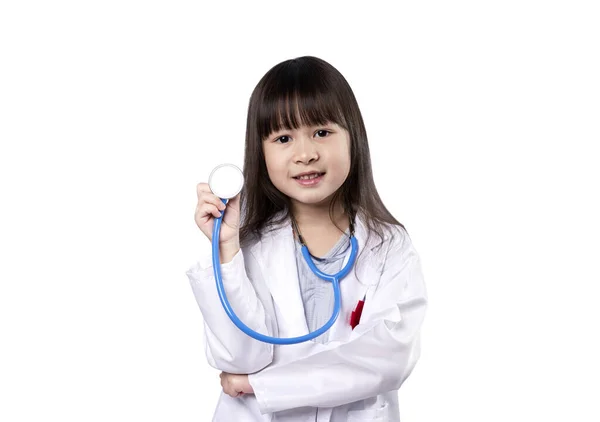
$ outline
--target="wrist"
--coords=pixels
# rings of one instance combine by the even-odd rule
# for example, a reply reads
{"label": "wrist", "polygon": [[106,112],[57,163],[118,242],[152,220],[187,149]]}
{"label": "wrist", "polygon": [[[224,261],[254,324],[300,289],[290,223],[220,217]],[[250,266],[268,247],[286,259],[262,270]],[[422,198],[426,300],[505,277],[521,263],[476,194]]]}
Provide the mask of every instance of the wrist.
{"label": "wrist", "polygon": [[232,242],[228,243],[220,244],[219,247],[220,263],[223,264],[230,262],[240,249],[239,242]]}

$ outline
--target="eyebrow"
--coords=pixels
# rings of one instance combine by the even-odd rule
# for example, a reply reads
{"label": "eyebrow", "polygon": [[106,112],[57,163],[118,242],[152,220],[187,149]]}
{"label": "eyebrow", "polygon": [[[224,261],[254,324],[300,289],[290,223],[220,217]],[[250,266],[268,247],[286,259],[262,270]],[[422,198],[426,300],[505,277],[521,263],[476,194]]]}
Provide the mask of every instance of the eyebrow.
{"label": "eyebrow", "polygon": [[[304,126],[309,129],[313,129],[320,128],[327,126],[331,126],[335,124],[334,122],[326,122],[325,124],[305,125]],[[295,131],[300,130],[300,128],[296,129],[292,128],[282,128],[278,130],[271,133],[274,135],[282,132],[291,131]]]}

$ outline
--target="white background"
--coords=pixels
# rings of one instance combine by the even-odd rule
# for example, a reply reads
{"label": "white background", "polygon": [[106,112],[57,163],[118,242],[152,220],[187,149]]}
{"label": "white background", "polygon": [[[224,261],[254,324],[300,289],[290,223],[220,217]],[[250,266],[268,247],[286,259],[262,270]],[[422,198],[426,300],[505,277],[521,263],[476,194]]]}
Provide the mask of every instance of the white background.
{"label": "white background", "polygon": [[193,221],[197,182],[207,181],[211,168],[224,161],[242,165],[247,106],[251,92],[261,76],[279,61],[314,54],[335,66],[349,81],[359,102],[368,131],[376,183],[385,204],[407,228],[422,258],[431,303],[423,329],[423,357],[400,392],[403,422],[440,421],[598,421],[599,376],[599,217],[600,16],[591,1],[413,2],[398,5],[361,2],[266,2],[122,1],[5,1],[0,8],[0,355],[0,421],[210,421],[220,388],[218,372],[206,364],[201,341],[201,316],[184,273],[210,245]]}

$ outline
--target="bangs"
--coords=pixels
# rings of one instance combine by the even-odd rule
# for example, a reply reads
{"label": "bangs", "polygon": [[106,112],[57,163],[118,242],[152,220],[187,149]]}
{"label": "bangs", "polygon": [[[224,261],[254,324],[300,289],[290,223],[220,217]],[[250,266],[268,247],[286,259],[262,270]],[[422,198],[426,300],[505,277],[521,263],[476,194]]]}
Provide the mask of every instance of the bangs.
{"label": "bangs", "polygon": [[340,101],[335,89],[329,88],[318,78],[305,77],[302,81],[297,75],[285,77],[279,76],[279,80],[271,85],[267,83],[263,92],[268,93],[260,104],[258,111],[258,117],[257,126],[259,138],[263,141],[271,134],[278,131],[296,129],[302,126],[320,126],[329,123],[335,123],[348,131],[348,126]]}

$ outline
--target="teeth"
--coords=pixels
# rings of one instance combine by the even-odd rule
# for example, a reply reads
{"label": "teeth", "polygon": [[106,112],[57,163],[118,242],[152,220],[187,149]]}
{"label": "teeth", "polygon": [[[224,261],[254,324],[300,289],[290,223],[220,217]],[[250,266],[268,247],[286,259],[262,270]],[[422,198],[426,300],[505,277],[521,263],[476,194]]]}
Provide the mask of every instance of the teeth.
{"label": "teeth", "polygon": [[314,174],[299,176],[298,179],[303,180],[307,180],[316,178],[321,174],[319,173],[312,173]]}

